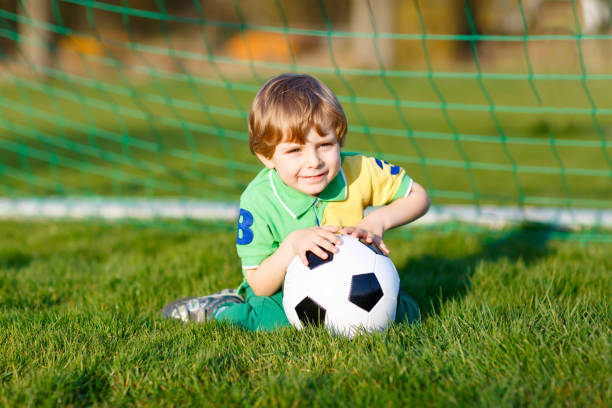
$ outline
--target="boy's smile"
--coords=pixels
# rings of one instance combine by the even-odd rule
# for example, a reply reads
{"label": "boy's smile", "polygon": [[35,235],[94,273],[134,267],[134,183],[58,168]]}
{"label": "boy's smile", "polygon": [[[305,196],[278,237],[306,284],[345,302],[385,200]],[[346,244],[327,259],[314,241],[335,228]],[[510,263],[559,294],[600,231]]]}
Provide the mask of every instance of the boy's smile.
{"label": "boy's smile", "polygon": [[312,127],[308,133],[304,144],[292,142],[282,142],[277,145],[272,158],[267,158],[260,154],[256,155],[266,167],[276,170],[282,181],[289,186],[311,196],[318,196],[338,173],[341,165],[340,152],[340,146],[333,131],[321,136]]}

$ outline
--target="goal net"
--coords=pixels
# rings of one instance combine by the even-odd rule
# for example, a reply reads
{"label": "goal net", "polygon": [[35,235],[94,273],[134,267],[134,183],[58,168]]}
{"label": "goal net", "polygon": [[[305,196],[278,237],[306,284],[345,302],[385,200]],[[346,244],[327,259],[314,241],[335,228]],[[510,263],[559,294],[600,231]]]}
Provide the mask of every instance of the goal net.
{"label": "goal net", "polygon": [[345,150],[373,155],[402,167],[429,192],[434,207],[420,223],[458,228],[464,223],[498,226],[513,222],[541,222],[573,231],[587,228],[589,239],[612,240],[612,157],[612,39],[609,2],[603,1],[477,1],[321,0],[312,2],[216,0],[4,0],[0,2],[0,217],[24,217],[130,219],[235,219],[239,194],[262,167],[249,151],[246,118],[255,92],[268,77],[284,72],[304,72],[321,78],[338,96],[347,114],[349,129]]}

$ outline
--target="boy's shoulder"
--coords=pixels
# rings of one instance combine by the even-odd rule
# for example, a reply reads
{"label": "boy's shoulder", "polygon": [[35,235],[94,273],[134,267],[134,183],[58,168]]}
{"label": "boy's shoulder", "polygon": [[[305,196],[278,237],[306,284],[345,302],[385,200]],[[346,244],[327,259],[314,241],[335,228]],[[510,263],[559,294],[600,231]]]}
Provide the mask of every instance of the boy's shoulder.
{"label": "boy's shoulder", "polygon": [[349,173],[353,172],[360,173],[369,169],[371,162],[373,163],[376,159],[365,155],[360,153],[350,152],[341,152],[342,162],[342,168],[345,173]]}
{"label": "boy's shoulder", "polygon": [[373,173],[383,171],[388,167],[390,175],[396,175],[400,173],[401,168],[377,157],[369,156],[360,153],[346,152],[342,153],[342,167],[345,172],[350,171]]}
{"label": "boy's shoulder", "polygon": [[271,170],[264,167],[247,186],[241,195],[240,200],[241,205],[246,204],[254,205],[256,206],[267,200],[273,193],[269,178]]}
{"label": "boy's shoulder", "polygon": [[269,188],[269,174],[271,170],[265,167],[260,170],[257,174],[249,183],[241,195],[241,199],[243,197],[252,195],[256,191],[260,191],[258,190]]}

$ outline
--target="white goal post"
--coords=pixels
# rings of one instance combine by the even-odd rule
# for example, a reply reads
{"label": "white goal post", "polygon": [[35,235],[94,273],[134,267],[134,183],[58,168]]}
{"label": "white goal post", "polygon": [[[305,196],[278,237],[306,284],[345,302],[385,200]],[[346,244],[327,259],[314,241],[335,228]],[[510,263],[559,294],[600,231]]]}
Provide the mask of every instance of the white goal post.
{"label": "white goal post", "polygon": [[[156,199],[119,199],[99,197],[95,198],[0,198],[0,218],[9,219],[94,219],[112,220],[133,219],[143,220],[168,219],[219,220],[230,221],[237,218],[239,209],[237,204],[191,199],[160,198]],[[422,226],[451,222],[459,222],[484,226],[491,228],[499,228],[523,222],[545,223],[552,226],[571,230],[594,227],[612,228],[612,210],[603,209],[539,207],[507,207],[486,205],[479,207],[464,205],[443,205],[432,207],[426,215],[410,225]]]}

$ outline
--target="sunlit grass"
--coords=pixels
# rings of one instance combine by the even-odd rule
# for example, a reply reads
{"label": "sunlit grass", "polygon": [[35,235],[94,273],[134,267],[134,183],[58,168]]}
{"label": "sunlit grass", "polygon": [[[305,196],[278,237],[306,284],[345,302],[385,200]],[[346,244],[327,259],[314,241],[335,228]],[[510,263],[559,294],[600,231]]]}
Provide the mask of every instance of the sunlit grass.
{"label": "sunlit grass", "polygon": [[421,326],[396,325],[386,334],[365,335],[351,341],[317,330],[299,331],[288,329],[273,333],[253,333],[219,324],[185,325],[159,319],[157,312],[165,303],[183,296],[204,294],[227,287],[235,287],[242,279],[234,246],[235,235],[230,225],[172,225],[158,226],[1,222],[0,231],[0,404],[11,406],[93,405],[320,406],[560,406],[609,406],[612,399],[610,385],[612,308],[612,268],[609,245],[548,241],[545,230],[530,238],[521,229],[484,233],[449,233],[421,230],[388,236],[387,242],[406,291],[416,298],[424,314]]}

